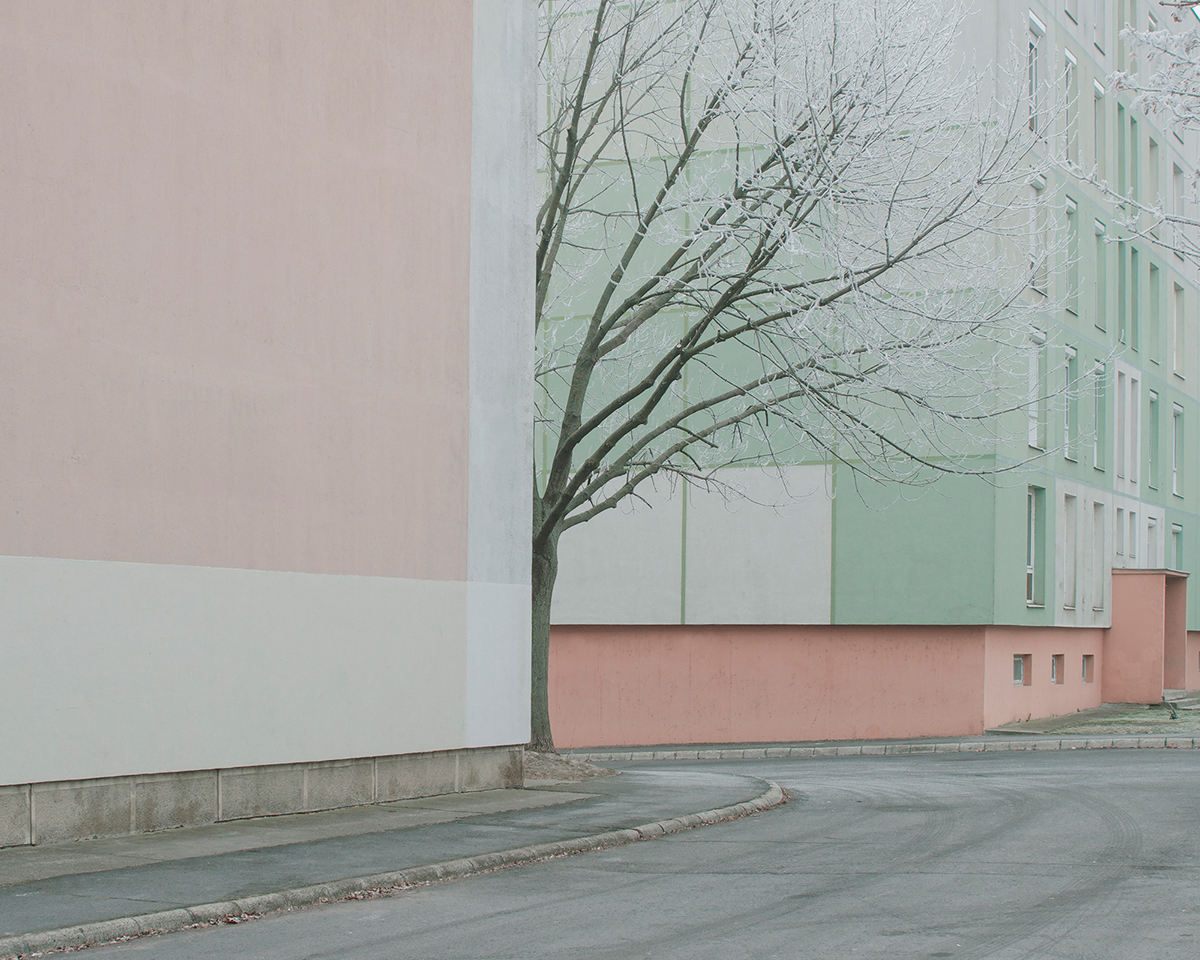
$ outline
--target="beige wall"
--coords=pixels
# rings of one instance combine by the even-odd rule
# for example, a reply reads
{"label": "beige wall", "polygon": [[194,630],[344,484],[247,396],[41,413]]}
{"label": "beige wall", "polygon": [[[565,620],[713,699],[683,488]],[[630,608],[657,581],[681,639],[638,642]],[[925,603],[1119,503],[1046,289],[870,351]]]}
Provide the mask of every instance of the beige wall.
{"label": "beige wall", "polygon": [[8,679],[0,784],[317,761],[520,743],[528,739],[532,300],[533,116],[536,8],[523,0],[256,0],[152,0],[106,4],[78,0],[0,3],[0,349],[0,659]]}
{"label": "beige wall", "polygon": [[0,440],[0,554],[116,560],[434,579],[466,579],[472,7],[470,0],[330,3],[157,2],[99,4],[74,0],[32,0],[0,4],[0,172],[6,187],[0,194]]}

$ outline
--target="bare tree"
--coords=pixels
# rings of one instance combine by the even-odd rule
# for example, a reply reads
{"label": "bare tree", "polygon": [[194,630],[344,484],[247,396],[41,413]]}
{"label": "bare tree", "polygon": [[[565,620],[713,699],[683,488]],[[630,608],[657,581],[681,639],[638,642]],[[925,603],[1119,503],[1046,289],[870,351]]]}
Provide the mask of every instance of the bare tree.
{"label": "bare tree", "polygon": [[[1140,31],[1127,23],[1118,35],[1137,68],[1111,73],[1107,80],[1115,90],[1134,92],[1133,107],[1158,120],[1163,127],[1182,134],[1189,130],[1200,131],[1200,33],[1194,25],[1182,30],[1161,29]],[[1197,239],[1200,221],[1184,212],[1182,192],[1177,192],[1169,206],[1161,196],[1142,200],[1120,194],[1095,174],[1075,169],[1071,173],[1089,181],[1117,204],[1117,220],[1122,233],[1147,239],[1173,250],[1194,264],[1200,265],[1200,243]],[[1200,7],[1200,0],[1160,0],[1160,6],[1173,9],[1172,19],[1180,23],[1182,10]],[[1200,165],[1193,162],[1189,177],[1194,199],[1196,186],[1200,181]]]}
{"label": "bare tree", "polygon": [[542,457],[535,457],[533,544],[533,747],[553,750],[547,699],[550,617],[560,535],[634,496],[653,477],[684,478],[711,488],[729,465],[783,463],[803,454],[840,462],[863,476],[905,483],[925,482],[940,473],[980,470],[970,457],[996,441],[995,418],[1025,401],[1019,350],[1029,340],[1031,311],[1042,307],[1046,250],[1037,243],[1040,192],[1030,187],[1031,146],[1043,134],[1015,97],[998,106],[996,80],[955,67],[962,8],[939,0],[625,0],[543,0],[544,198],[537,217],[537,321]]}

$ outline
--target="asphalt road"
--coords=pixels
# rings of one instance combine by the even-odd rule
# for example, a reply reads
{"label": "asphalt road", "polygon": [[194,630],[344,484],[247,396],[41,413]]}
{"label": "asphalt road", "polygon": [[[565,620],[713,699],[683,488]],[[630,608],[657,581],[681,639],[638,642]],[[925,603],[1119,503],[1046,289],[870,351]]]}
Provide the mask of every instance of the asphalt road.
{"label": "asphalt road", "polygon": [[645,842],[414,890],[385,899],[339,904],[87,951],[96,957],[223,958],[558,958],[925,958],[1200,958],[1200,751],[1097,750],[669,764],[670,769],[716,769],[771,778],[795,794],[789,804],[757,816]]}

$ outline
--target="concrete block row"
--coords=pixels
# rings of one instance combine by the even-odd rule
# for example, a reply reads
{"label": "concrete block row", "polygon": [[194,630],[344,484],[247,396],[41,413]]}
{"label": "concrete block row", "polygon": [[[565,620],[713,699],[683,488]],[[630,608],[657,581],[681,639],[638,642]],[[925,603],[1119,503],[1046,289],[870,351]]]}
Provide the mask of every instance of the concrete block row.
{"label": "concrete block row", "polygon": [[304,812],[460,792],[519,787],[523,784],[523,751],[519,745],[391,756],[32,784],[0,786],[0,847],[132,834],[222,821]]}

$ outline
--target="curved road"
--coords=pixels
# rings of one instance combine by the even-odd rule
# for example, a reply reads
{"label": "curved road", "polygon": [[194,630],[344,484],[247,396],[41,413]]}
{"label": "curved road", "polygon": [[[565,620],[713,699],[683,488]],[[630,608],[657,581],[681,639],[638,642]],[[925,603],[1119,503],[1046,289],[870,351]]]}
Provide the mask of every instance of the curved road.
{"label": "curved road", "polygon": [[719,770],[771,778],[794,794],[789,804],[755,817],[613,849],[414,890],[389,898],[325,906],[238,925],[199,930],[87,951],[97,957],[196,960],[211,958],[345,958],[349,960],[551,957],[622,958],[964,958],[1195,959],[1200,949],[1200,750],[1096,750],[622,765],[631,768]]}

